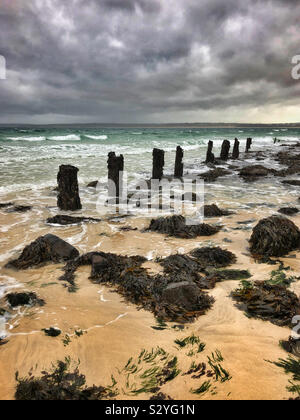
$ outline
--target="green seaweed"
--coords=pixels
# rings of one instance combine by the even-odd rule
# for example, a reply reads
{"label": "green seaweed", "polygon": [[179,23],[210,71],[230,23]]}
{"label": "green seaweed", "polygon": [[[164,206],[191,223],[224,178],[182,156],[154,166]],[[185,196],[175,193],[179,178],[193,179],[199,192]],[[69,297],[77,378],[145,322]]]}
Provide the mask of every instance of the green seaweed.
{"label": "green seaweed", "polygon": [[209,391],[211,387],[212,386],[210,381],[205,381],[199,388],[195,389],[192,389],[189,391],[193,394],[198,394],[196,395],[203,394]]}

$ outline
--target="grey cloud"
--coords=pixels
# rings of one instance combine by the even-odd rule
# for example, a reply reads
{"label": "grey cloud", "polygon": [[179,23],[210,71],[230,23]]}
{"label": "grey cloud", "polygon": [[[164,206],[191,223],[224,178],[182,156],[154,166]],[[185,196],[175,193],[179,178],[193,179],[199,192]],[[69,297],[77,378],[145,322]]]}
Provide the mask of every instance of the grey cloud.
{"label": "grey cloud", "polygon": [[14,115],[40,121],[45,115],[45,122],[56,122],[48,116],[53,115],[84,121],[132,122],[156,120],[158,113],[161,120],[169,121],[176,113],[176,118],[191,112],[193,122],[196,114],[201,122],[202,110],[209,110],[213,119],[222,121],[222,110],[232,109],[232,121],[236,119],[239,108],[251,110],[266,105],[284,109],[293,103],[296,107],[299,84],[290,77],[292,56],[300,53],[298,21],[300,14],[300,6],[298,1],[275,0],[266,2],[261,0],[246,0],[239,2],[232,0],[174,0],[170,2],[159,0],[71,0],[63,3],[59,0],[30,0],[16,8],[0,8],[0,53],[7,58],[8,79],[0,82],[1,123]]}

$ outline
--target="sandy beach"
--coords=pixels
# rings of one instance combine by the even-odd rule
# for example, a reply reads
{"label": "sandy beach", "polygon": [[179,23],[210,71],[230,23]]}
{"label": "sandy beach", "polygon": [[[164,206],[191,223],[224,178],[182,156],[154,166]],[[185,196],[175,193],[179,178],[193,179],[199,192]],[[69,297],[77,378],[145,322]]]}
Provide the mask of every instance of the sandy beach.
{"label": "sandy beach", "polygon": [[[269,322],[247,318],[244,312],[238,309],[229,294],[238,286],[238,281],[225,281],[217,284],[214,289],[207,292],[216,299],[212,309],[192,323],[186,324],[183,331],[174,331],[170,322],[164,331],[155,330],[156,321],[152,313],[137,308],[127,302],[111,288],[91,283],[89,279],[90,267],[79,268],[76,281],[79,289],[76,293],[69,293],[60,280],[62,265],[51,264],[44,267],[18,271],[3,268],[11,249],[24,242],[30,243],[38,236],[32,225],[32,217],[16,214],[6,214],[0,211],[1,227],[9,226],[3,237],[0,252],[2,258],[1,283],[13,278],[14,291],[33,291],[47,303],[44,307],[20,308],[12,312],[12,319],[7,321],[8,342],[0,347],[0,399],[14,399],[16,370],[25,377],[31,368],[37,373],[69,355],[74,360],[80,359],[80,371],[86,375],[88,385],[102,385],[111,383],[111,375],[118,376],[117,372],[130,358],[138,355],[142,349],[151,349],[158,346],[177,356],[183,369],[188,370],[192,360],[185,351],[179,350],[174,341],[194,333],[206,344],[206,350],[195,359],[200,361],[216,350],[220,350],[224,358],[224,365],[233,379],[223,384],[217,384],[216,394],[206,393],[200,399],[288,399],[290,395],[286,390],[288,378],[281,370],[267,362],[283,358],[287,355],[279,346],[279,341],[288,339],[291,333],[289,328],[275,326]],[[265,280],[276,267],[265,264],[257,264],[249,254],[248,243],[252,228],[261,218],[270,216],[275,210],[266,208],[257,212],[241,211],[231,216],[209,219],[209,223],[222,223],[228,232],[222,231],[210,238],[178,239],[155,233],[140,231],[149,225],[149,219],[138,217],[127,218],[117,222],[106,221],[67,227],[50,227],[43,223],[50,211],[40,203],[38,210],[40,234],[52,233],[68,241],[73,237],[81,253],[96,250],[124,255],[142,255],[150,260],[144,264],[151,273],[162,272],[162,267],[155,262],[156,258],[178,253],[185,253],[202,246],[220,246],[233,252],[237,257],[237,263],[230,267],[234,269],[248,269],[253,276],[250,280]],[[175,380],[163,386],[162,391],[174,399],[198,399],[191,391],[200,382],[187,376],[179,375]],[[289,274],[296,275],[300,273],[299,251],[281,259],[285,265],[291,267]],[[50,326],[57,327],[63,332],[59,338],[47,337],[41,330]],[[299,296],[300,285],[299,281],[290,286]],[[139,230],[125,232],[118,229],[126,225]],[[117,399],[129,399],[133,398],[121,392]],[[69,334],[70,343],[64,347],[63,338]],[[141,394],[133,399],[148,399],[149,395]],[[300,216],[294,216],[293,221],[300,226]],[[77,338],[75,334],[76,329],[85,333]],[[239,226],[246,226],[247,229],[231,230]],[[118,380],[122,383],[125,379],[119,374]],[[8,200],[16,198],[9,195]],[[291,202],[287,197],[287,206]],[[248,222],[244,225],[237,222]],[[226,242],[226,238],[233,242]]]}

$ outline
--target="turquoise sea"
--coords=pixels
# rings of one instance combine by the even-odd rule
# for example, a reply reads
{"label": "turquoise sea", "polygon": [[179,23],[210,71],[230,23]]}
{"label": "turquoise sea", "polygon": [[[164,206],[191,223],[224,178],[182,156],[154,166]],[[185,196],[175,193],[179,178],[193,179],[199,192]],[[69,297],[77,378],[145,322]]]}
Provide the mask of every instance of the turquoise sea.
{"label": "turquoise sea", "polygon": [[[282,143],[300,139],[300,129],[267,127],[242,129],[236,128],[116,128],[101,128],[97,129],[85,128],[16,128],[0,128],[0,195],[5,195],[10,192],[20,192],[29,189],[39,189],[55,185],[58,168],[61,164],[74,164],[80,169],[79,179],[82,183],[98,179],[105,181],[107,156],[110,151],[125,155],[125,165],[129,178],[138,178],[150,176],[153,150],[154,146],[166,150],[166,173],[172,173],[173,169],[176,146],[181,145],[185,152],[185,162],[186,170],[200,169],[205,155],[208,140],[214,140],[215,148],[214,152],[218,156],[221,144],[224,139],[232,140],[236,137],[240,139],[242,151],[247,137],[253,137],[253,150],[263,150],[267,148],[279,147]],[[281,141],[274,146],[273,140],[275,136]]]}

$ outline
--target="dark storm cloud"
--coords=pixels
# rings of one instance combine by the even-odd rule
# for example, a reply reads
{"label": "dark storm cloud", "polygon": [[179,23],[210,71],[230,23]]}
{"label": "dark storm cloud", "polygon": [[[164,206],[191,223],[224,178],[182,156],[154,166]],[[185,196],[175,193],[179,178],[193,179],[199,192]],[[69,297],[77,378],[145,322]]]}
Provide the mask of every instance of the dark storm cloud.
{"label": "dark storm cloud", "polygon": [[0,7],[0,54],[6,57],[8,69],[6,81],[0,81],[0,122],[11,120],[54,122],[58,119],[69,121],[121,122],[158,121],[202,121],[206,118],[221,121],[224,115],[232,121],[243,120],[250,113],[260,109],[261,117],[271,118],[272,112],[292,121],[299,114],[298,101],[300,83],[291,78],[291,58],[299,53],[299,24],[300,8],[299,1],[275,0],[270,1],[248,0],[241,2],[234,0],[88,0],[28,0],[8,2]]}

